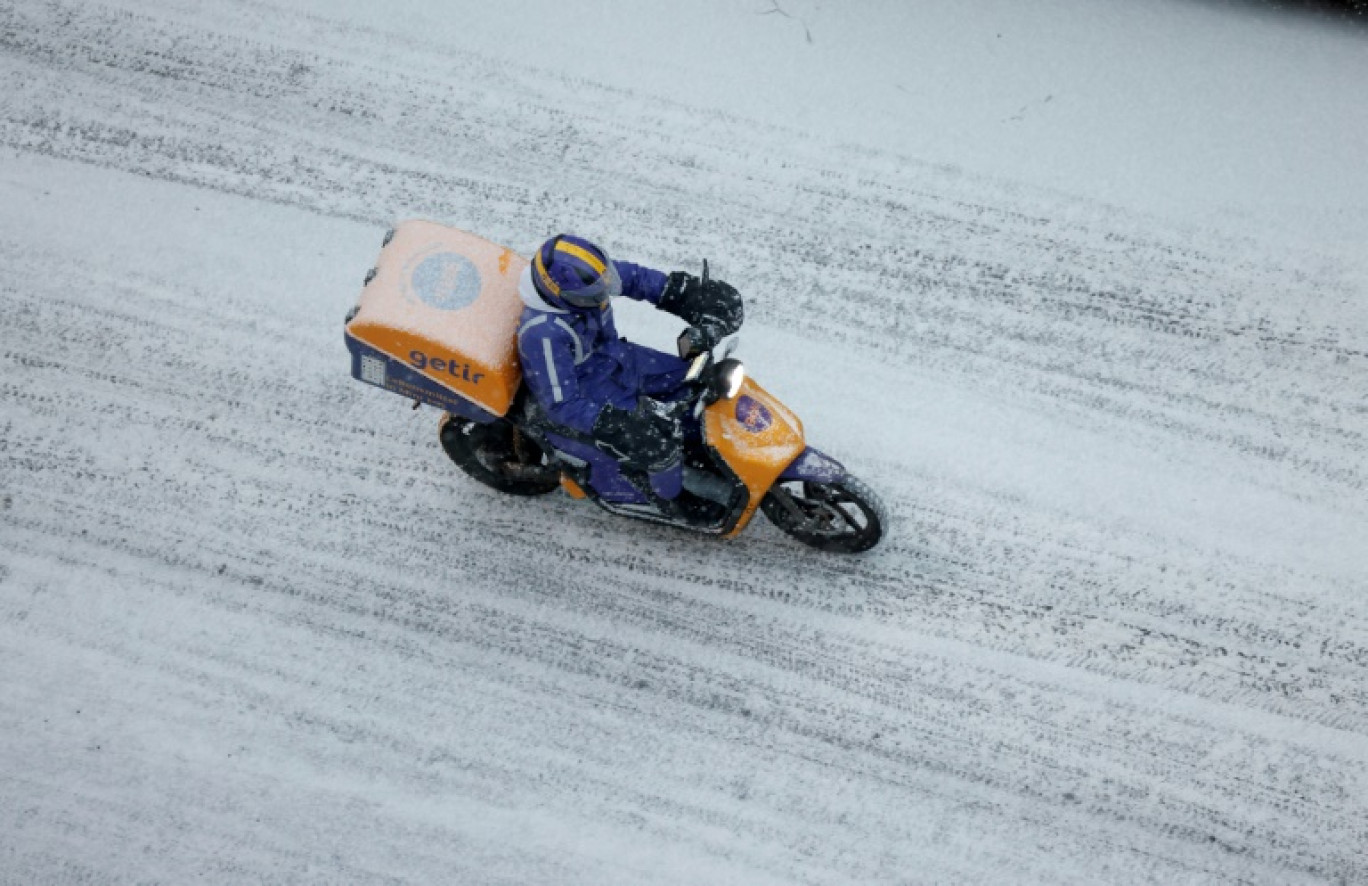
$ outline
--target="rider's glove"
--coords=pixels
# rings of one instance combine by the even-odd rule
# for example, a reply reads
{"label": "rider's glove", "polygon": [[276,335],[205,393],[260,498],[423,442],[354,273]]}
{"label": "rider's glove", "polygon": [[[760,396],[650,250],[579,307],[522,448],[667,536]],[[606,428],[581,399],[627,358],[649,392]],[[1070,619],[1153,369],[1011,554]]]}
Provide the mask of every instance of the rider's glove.
{"label": "rider's glove", "polygon": [[668,275],[659,303],[659,308],[682,317],[681,306],[686,305],[691,306],[699,304],[699,297],[701,293],[701,280],[694,275],[684,272],[675,272]]}
{"label": "rider's glove", "polygon": [[710,349],[721,339],[739,330],[744,318],[742,298],[738,290],[721,280],[709,279],[705,281],[684,272],[670,273],[658,304],[660,308],[679,317],[702,333],[700,350]]}
{"label": "rider's glove", "polygon": [[682,459],[683,439],[682,419],[687,403],[664,403],[642,396],[635,410],[623,410],[608,404],[602,408],[592,428],[592,435],[597,446],[628,467],[652,473],[660,472],[674,466]]}

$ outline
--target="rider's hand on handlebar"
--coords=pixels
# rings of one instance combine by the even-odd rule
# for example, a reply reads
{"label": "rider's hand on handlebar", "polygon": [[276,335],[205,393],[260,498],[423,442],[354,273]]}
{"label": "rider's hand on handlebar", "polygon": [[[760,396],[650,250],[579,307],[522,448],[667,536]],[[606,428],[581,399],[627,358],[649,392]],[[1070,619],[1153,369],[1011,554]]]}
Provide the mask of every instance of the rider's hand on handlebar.
{"label": "rider's hand on handlebar", "polygon": [[[721,280],[696,278],[680,271],[670,275],[657,307],[683,319],[698,331],[691,348],[693,355],[710,349],[722,338],[739,330],[744,318],[742,298],[736,288]],[[681,357],[687,358],[688,353],[682,341],[680,347]]]}
{"label": "rider's hand on handlebar", "polygon": [[677,340],[678,353],[681,359],[688,361],[700,354],[711,349],[716,343],[704,329],[694,326],[690,326],[681,333]]}

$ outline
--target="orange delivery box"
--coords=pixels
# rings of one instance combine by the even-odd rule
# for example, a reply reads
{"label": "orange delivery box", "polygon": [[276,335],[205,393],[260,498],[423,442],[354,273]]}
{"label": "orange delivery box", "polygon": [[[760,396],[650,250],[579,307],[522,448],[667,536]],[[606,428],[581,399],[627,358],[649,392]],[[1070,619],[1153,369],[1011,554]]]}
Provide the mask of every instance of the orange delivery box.
{"label": "orange delivery box", "polygon": [[344,332],[355,378],[438,408],[476,419],[506,415],[521,382],[516,345],[516,332],[522,309],[517,280],[529,262],[509,249],[462,230],[415,219],[401,223],[386,236],[377,264],[370,272],[357,305],[348,315]]}

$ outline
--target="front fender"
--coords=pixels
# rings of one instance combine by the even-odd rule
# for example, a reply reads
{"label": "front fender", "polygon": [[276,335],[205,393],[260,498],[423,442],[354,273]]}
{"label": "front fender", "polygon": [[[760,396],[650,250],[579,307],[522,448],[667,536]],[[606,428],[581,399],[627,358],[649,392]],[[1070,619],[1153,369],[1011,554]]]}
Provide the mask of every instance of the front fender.
{"label": "front fender", "polygon": [[809,446],[780,474],[778,481],[794,480],[815,482],[830,484],[839,482],[847,476],[846,468],[834,459],[814,448]]}

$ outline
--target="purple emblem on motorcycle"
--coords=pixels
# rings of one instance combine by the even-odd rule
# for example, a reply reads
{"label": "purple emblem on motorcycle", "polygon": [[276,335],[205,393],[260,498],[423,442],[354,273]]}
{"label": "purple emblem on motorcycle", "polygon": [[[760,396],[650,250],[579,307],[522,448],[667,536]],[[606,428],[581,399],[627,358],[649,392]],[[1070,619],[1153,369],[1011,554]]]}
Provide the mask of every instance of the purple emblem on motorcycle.
{"label": "purple emblem on motorcycle", "polygon": [[737,401],[735,413],[737,419],[750,433],[759,433],[768,429],[772,424],[773,418],[769,409],[749,396],[743,396]]}

